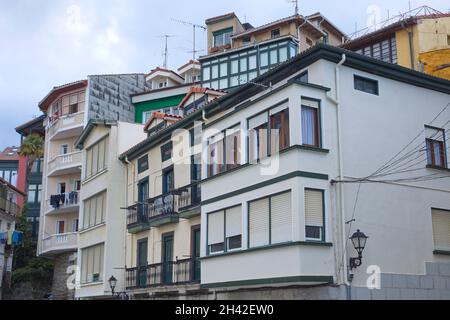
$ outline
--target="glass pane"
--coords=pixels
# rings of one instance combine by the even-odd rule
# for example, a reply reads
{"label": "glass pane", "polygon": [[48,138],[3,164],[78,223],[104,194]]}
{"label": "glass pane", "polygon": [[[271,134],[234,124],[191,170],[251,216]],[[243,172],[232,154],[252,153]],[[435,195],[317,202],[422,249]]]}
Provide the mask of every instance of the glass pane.
{"label": "glass pane", "polygon": [[210,67],[207,67],[203,68],[203,81],[208,81],[210,78]]}
{"label": "glass pane", "polygon": [[228,75],[228,64],[226,63],[221,63],[220,68],[220,77],[224,77]]}
{"label": "glass pane", "polygon": [[277,50],[271,50],[270,53],[270,64],[277,64],[278,62],[278,55]]}
{"label": "glass pane", "polygon": [[280,62],[283,62],[287,60],[288,59],[287,52],[287,47],[283,47],[285,48],[280,48],[279,50]]}
{"label": "glass pane", "polygon": [[268,66],[269,62],[268,59],[268,53],[266,52],[262,53],[261,53],[260,57],[261,61],[261,67],[263,67]]}
{"label": "glass pane", "polygon": [[240,58],[240,72],[247,71],[247,60],[246,58],[242,58],[241,60]]}
{"label": "glass pane", "polygon": [[253,56],[249,56],[249,70],[252,70],[257,68],[257,62],[256,55],[251,55]]}
{"label": "glass pane", "polygon": [[219,70],[218,71],[219,67],[218,65],[213,65],[212,68],[212,76],[211,74],[212,79],[218,78]]}
{"label": "glass pane", "polygon": [[227,78],[225,79],[220,80],[219,87],[219,89],[224,89],[228,88],[228,80]]}
{"label": "glass pane", "polygon": [[230,87],[234,87],[239,85],[239,78],[238,76],[234,76],[230,78]]}
{"label": "glass pane", "polygon": [[232,60],[231,63],[231,73],[234,74],[238,73],[239,71],[238,60]]}

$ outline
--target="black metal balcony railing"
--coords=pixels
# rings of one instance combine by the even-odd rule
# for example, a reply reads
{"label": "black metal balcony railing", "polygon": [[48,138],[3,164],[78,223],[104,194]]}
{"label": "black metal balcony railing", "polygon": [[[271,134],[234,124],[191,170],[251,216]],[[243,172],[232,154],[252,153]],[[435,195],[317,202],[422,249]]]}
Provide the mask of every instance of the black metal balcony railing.
{"label": "black metal balcony railing", "polygon": [[169,262],[159,263],[146,266],[126,269],[126,286],[127,290],[143,288],[168,286],[200,283],[200,259],[186,259]]}
{"label": "black metal balcony railing", "polygon": [[199,182],[185,187],[172,191],[169,193],[150,199],[144,203],[138,203],[128,208],[127,219],[127,225],[129,226],[142,223],[146,223],[156,218],[169,215],[175,215],[201,204],[201,188]]}
{"label": "black metal balcony railing", "polygon": [[6,213],[16,216],[20,213],[20,208],[16,203],[12,202],[11,201],[4,198],[0,197],[0,210],[4,211]]}

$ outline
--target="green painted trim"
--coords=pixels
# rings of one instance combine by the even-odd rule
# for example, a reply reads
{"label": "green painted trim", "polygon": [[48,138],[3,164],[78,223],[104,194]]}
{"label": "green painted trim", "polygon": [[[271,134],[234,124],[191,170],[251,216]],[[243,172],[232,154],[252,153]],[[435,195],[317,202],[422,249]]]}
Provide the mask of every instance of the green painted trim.
{"label": "green painted trim", "polygon": [[213,32],[213,36],[218,36],[229,32],[233,32],[233,27],[230,27],[223,29]]}
{"label": "green painted trim", "polygon": [[184,98],[187,94],[179,94],[181,95],[176,95],[162,98],[158,99],[152,100],[136,103],[134,104],[135,108],[135,119],[136,123],[142,123],[143,119],[143,113],[149,111],[158,110],[164,108],[173,106],[177,106]]}
{"label": "green painted trim", "polygon": [[290,277],[286,277],[255,279],[234,281],[202,284],[199,286],[203,289],[213,288],[228,287],[250,286],[259,285],[275,284],[286,283],[304,282],[311,283],[320,283],[333,284],[333,276],[292,276]]}
{"label": "green painted trim", "polygon": [[151,227],[159,227],[168,224],[174,223],[178,223],[179,221],[179,216],[177,215],[167,215],[169,216],[164,216],[157,218],[153,219],[147,223]]}
{"label": "green painted trim", "polygon": [[435,255],[450,255],[450,251],[442,250],[434,250],[433,253]]}
{"label": "green painted trim", "polygon": [[294,241],[296,242],[291,242],[276,244],[246,249],[243,249],[239,251],[234,251],[223,253],[218,254],[214,254],[199,258],[202,260],[206,260],[221,257],[248,253],[267,250],[276,249],[284,247],[299,246],[310,246],[327,247],[331,247],[334,245],[328,242],[310,241]]}
{"label": "green painted trim", "polygon": [[257,184],[228,193],[222,195],[217,197],[206,200],[201,203],[202,206],[226,199],[231,197],[245,193],[262,188],[266,186],[270,185],[296,177],[301,177],[314,179],[325,180],[329,180],[329,175],[317,173],[300,171],[295,171],[288,174],[271,179]]}

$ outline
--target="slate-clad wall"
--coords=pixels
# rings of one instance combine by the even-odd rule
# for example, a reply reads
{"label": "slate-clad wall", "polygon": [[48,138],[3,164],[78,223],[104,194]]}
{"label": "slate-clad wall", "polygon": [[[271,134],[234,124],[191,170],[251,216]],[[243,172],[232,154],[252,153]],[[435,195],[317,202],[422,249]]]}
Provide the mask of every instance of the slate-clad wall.
{"label": "slate-clad wall", "polygon": [[116,120],[134,123],[135,119],[135,111],[131,101],[130,95],[151,89],[146,84],[143,74],[125,74],[123,75],[101,75],[89,76],[89,86],[88,93],[89,109],[88,118],[93,119],[95,118],[109,120]]}

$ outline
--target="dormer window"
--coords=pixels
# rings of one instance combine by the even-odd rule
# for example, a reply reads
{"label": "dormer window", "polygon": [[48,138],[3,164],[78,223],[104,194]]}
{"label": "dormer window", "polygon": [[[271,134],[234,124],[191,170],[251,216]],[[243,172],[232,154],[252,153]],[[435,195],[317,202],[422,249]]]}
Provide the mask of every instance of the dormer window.
{"label": "dormer window", "polygon": [[242,38],[243,43],[246,44],[250,43],[251,42],[251,38],[250,36],[246,36]]}
{"label": "dormer window", "polygon": [[165,82],[161,82],[158,84],[158,88],[163,88],[167,87],[167,81],[163,81]]}
{"label": "dormer window", "polygon": [[231,36],[233,32],[233,28],[228,28],[226,29],[220,30],[213,33],[213,47],[220,47],[231,44]]}
{"label": "dormer window", "polygon": [[271,31],[271,38],[274,39],[272,38],[276,38],[280,37],[280,29],[275,29]]}

